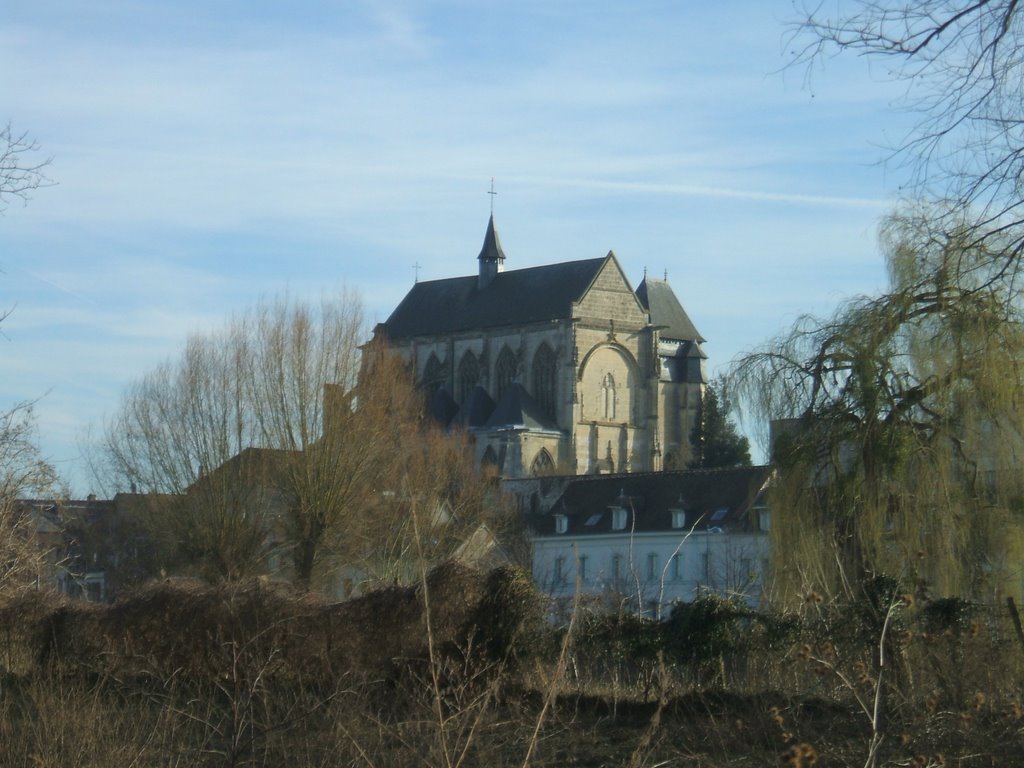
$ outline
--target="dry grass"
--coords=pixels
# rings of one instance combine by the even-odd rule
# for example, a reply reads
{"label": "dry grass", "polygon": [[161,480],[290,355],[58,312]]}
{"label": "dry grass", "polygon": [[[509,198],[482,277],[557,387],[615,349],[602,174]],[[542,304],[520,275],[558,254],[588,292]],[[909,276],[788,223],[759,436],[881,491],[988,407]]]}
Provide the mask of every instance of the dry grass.
{"label": "dry grass", "polygon": [[0,766],[423,766],[535,766],[855,766],[1013,765],[1024,752],[1024,652],[996,617],[977,610],[952,617],[903,604],[890,622],[892,669],[880,676],[872,642],[857,638],[846,608],[813,605],[788,644],[771,652],[736,645],[703,676],[660,649],[651,668],[621,643],[603,660],[578,656],[602,654],[599,644],[580,636],[586,622],[561,635],[543,627],[521,581],[509,573],[491,577],[448,565],[416,588],[387,590],[344,604],[331,604],[261,583],[215,588],[177,582],[155,586],[112,608],[21,598],[0,608]]}

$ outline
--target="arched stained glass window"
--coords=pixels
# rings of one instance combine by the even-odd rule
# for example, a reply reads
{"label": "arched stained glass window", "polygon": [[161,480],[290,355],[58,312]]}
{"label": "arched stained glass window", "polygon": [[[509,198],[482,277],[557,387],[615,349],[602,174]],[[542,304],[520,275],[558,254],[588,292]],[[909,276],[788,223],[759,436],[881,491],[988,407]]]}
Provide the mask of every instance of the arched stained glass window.
{"label": "arched stained glass window", "polygon": [[434,353],[431,354],[425,366],[421,382],[421,386],[428,396],[434,394],[444,383],[444,372],[442,364]]}
{"label": "arched stained glass window", "polygon": [[546,449],[542,449],[535,458],[531,466],[531,475],[538,476],[551,473],[555,469],[555,465],[550,453]]}
{"label": "arched stained glass window", "polygon": [[468,401],[473,389],[479,381],[480,377],[479,362],[475,354],[471,351],[466,351],[462,357],[459,363],[457,374],[457,401],[461,405]]}
{"label": "arched stained glass window", "polygon": [[502,397],[514,381],[517,379],[518,367],[516,356],[506,345],[502,349],[497,359],[495,371],[495,390],[494,397],[496,401],[500,401]]}
{"label": "arched stained glass window", "polygon": [[533,380],[533,397],[543,415],[553,421],[556,417],[556,392],[557,386],[556,363],[556,356],[549,344],[543,342],[534,355],[532,370]]}

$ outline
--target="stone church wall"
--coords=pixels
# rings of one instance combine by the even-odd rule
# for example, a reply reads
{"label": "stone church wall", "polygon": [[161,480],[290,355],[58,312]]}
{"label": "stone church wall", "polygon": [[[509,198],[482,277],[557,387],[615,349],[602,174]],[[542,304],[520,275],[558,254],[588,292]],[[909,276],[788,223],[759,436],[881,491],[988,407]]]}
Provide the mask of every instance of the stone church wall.
{"label": "stone church wall", "polygon": [[613,317],[616,327],[624,331],[636,331],[645,327],[647,319],[630,286],[614,262],[609,262],[597,277],[586,295],[576,308],[576,315],[580,317],[598,319],[606,322]]}

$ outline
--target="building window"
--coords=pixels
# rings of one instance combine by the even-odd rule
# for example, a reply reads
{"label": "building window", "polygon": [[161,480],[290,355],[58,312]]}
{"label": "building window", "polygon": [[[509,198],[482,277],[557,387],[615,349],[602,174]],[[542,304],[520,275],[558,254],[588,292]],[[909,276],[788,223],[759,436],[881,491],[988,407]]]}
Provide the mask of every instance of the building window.
{"label": "building window", "polygon": [[711,573],[710,560],[710,553],[706,551],[701,554],[701,568],[703,581],[707,583],[710,582]]}
{"label": "building window", "polygon": [[625,529],[627,521],[627,511],[623,508],[616,507],[612,509],[612,526],[613,530],[621,530]]}
{"label": "building window", "polygon": [[503,396],[517,378],[518,365],[516,355],[506,346],[504,346],[498,356],[495,369],[495,400],[500,401]]}
{"label": "building window", "polygon": [[428,396],[432,395],[443,386],[445,377],[443,367],[435,354],[432,352],[424,368],[424,372],[421,382],[421,386]]}
{"label": "building window", "polygon": [[102,602],[106,596],[106,592],[105,575],[101,573],[99,574],[89,574],[85,576],[85,595],[87,600],[91,602]]}
{"label": "building window", "polygon": [[656,553],[652,552],[647,555],[647,579],[650,583],[656,581],[658,577],[658,558]]}
{"label": "building window", "polygon": [[676,509],[672,510],[672,529],[683,529],[686,525],[686,514],[684,510]]}
{"label": "building window", "polygon": [[533,397],[542,414],[547,418],[553,421],[556,417],[557,362],[555,353],[547,343],[542,343],[534,355],[532,368],[533,384]]}
{"label": "building window", "polygon": [[531,465],[531,473],[534,477],[552,473],[555,469],[555,463],[547,449],[542,449],[535,458]]}
{"label": "building window", "polygon": [[612,580],[613,584],[617,589],[623,580],[623,557],[619,554],[614,554],[612,557]]}
{"label": "building window", "polygon": [[564,584],[566,580],[566,575],[565,570],[566,560],[564,556],[557,556],[554,561],[554,584]]}
{"label": "building window", "polygon": [[587,570],[588,562],[588,557],[585,555],[579,555],[577,562],[577,575],[580,582],[585,583],[588,576]]}
{"label": "building window", "polygon": [[606,421],[614,421],[616,414],[616,394],[615,383],[613,375],[609,372],[605,376],[602,381],[603,416]]}
{"label": "building window", "polygon": [[683,573],[682,570],[682,561],[680,553],[675,553],[671,559],[670,574],[672,581],[678,582],[682,580]]}
{"label": "building window", "polygon": [[567,530],[567,516],[563,514],[555,514],[555,531],[559,534],[564,534]]}
{"label": "building window", "polygon": [[458,368],[458,378],[457,394],[459,406],[467,403],[474,388],[479,381],[480,376],[478,359],[472,351],[467,351],[460,361]]}

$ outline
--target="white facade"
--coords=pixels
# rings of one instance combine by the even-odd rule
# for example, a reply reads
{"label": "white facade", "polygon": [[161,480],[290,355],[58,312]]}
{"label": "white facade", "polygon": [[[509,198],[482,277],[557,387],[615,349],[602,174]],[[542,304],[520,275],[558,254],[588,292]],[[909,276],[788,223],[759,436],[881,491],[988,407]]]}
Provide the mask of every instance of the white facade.
{"label": "white facade", "polygon": [[644,615],[656,618],[667,617],[674,603],[691,601],[704,592],[740,597],[752,605],[760,600],[769,568],[770,546],[766,532],[726,534],[719,531],[676,531],[598,534],[586,537],[538,536],[533,539],[533,578],[542,590],[556,599],[571,600],[579,587],[582,594],[606,599],[612,605],[623,601],[634,612],[639,605]]}
{"label": "white facade", "polygon": [[738,467],[707,470],[672,471],[579,478],[548,478],[537,486],[547,485],[549,493],[525,497],[523,488],[516,489],[522,500],[537,507],[526,514],[533,533],[533,578],[542,590],[556,599],[570,601],[577,593],[656,618],[666,617],[674,603],[691,601],[706,592],[740,598],[754,606],[765,594],[770,562],[770,516],[763,497],[772,473],[768,467]]}

